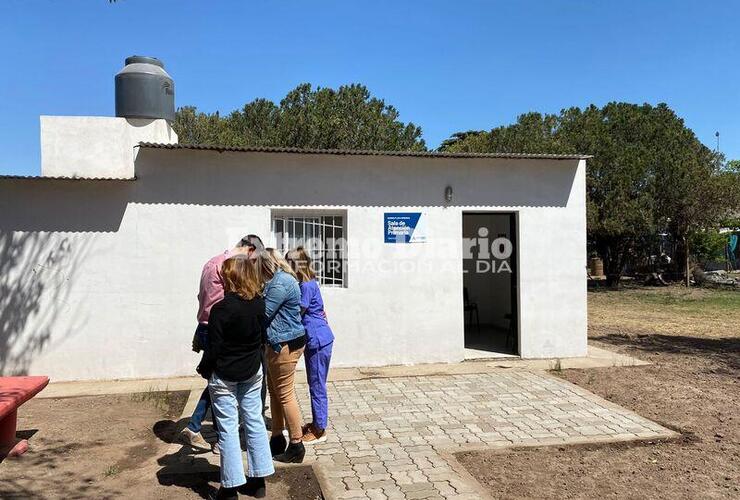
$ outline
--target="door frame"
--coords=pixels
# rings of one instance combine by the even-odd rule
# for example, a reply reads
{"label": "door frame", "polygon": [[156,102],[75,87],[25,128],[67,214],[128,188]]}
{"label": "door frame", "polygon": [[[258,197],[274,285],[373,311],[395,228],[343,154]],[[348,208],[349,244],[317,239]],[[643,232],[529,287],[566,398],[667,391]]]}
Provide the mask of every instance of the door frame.
{"label": "door frame", "polygon": [[[520,213],[516,210],[463,210],[461,213],[461,230],[464,226],[464,217],[467,215],[505,215],[509,216],[509,232],[512,238],[513,250],[510,259],[510,266],[513,274],[510,285],[511,301],[512,328],[514,329],[513,356],[521,356],[520,299],[520,274],[519,270],[520,254],[519,241],[520,243]],[[461,274],[464,269],[464,262],[461,258]],[[465,348],[465,336],[463,332],[463,347]],[[463,331],[465,333],[464,318],[463,314]],[[465,288],[465,282],[463,277],[462,287]],[[463,290],[461,290],[461,296],[463,295]]]}

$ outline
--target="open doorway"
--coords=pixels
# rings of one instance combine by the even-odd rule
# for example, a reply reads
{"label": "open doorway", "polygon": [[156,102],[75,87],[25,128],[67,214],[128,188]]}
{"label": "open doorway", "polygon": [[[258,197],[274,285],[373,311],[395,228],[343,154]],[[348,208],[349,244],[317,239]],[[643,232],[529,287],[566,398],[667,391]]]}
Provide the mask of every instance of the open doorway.
{"label": "open doorway", "polygon": [[465,345],[467,357],[481,357],[517,355],[519,351],[517,293],[517,246],[516,213],[463,213],[463,290],[465,326]]}

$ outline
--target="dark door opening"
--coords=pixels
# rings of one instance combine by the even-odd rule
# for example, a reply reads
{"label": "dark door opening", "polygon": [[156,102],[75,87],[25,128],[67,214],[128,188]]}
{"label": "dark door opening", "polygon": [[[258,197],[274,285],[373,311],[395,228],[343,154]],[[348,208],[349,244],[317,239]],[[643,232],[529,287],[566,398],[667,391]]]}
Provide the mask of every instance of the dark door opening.
{"label": "dark door opening", "polygon": [[482,351],[507,355],[515,355],[519,353],[517,290],[517,242],[516,213],[463,213],[463,292],[465,327],[465,348],[475,351]]}

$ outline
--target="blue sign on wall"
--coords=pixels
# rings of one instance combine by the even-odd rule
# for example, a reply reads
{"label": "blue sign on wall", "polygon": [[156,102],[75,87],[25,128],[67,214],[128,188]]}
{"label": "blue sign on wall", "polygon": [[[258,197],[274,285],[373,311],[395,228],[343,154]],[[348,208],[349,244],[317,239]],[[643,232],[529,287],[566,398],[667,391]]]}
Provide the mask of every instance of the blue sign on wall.
{"label": "blue sign on wall", "polygon": [[426,223],[424,214],[420,212],[401,212],[397,213],[384,213],[384,243],[420,243],[426,241]]}

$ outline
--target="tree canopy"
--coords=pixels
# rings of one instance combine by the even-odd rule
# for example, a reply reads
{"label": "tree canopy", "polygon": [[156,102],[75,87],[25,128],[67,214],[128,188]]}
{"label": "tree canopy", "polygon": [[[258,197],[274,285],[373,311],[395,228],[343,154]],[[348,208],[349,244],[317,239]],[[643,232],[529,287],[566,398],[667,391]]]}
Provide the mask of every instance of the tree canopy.
{"label": "tree canopy", "polygon": [[572,108],[562,110],[559,115],[530,113],[519,116],[516,123],[480,132],[466,132],[455,134],[440,146],[443,151],[550,153],[586,153],[594,155],[587,167],[588,233],[590,246],[604,259],[607,274],[613,280],[619,277],[626,261],[639,250],[650,251],[645,248],[658,232],[666,230],[676,239],[684,242],[684,250],[688,251],[688,238],[693,232],[715,225],[739,206],[740,184],[736,164],[723,165],[721,155],[708,149],[665,103],[655,106],[613,102],[602,107]]}
{"label": "tree canopy", "polygon": [[211,114],[200,112],[194,107],[188,106],[178,109],[173,126],[181,143],[198,144],[215,144],[240,147],[249,146],[288,146],[301,148],[425,151],[421,128],[413,124],[400,121],[398,111],[383,100],[372,96],[365,86],[356,84],[343,86],[336,89],[318,87],[314,88],[309,84],[301,84],[287,94],[278,105],[267,99],[257,99],[223,117],[216,113]]}

